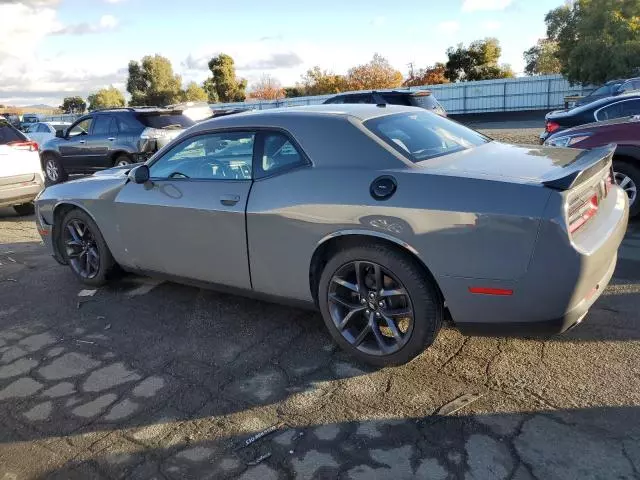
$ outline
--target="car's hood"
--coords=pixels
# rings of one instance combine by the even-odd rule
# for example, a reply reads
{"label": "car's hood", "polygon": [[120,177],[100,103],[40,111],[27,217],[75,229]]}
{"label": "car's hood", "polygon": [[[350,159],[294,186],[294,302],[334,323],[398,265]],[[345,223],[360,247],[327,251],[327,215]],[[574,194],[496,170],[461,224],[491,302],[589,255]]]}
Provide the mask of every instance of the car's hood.
{"label": "car's hood", "polygon": [[416,164],[424,168],[426,172],[517,183],[538,184],[553,178],[562,176],[563,170],[574,162],[584,150],[576,149],[526,145],[513,145],[492,141],[477,147],[436,158],[425,160]]}

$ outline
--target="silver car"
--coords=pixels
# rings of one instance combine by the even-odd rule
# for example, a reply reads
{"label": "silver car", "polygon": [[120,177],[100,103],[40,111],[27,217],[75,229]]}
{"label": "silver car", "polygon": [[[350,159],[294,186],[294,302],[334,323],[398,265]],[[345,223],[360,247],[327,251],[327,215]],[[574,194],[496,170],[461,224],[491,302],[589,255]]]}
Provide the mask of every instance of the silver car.
{"label": "silver car", "polygon": [[243,113],[210,120],[190,128],[141,166],[114,168],[83,179],[47,188],[37,201],[37,222],[51,253],[86,285],[102,285],[119,265],[122,269],[259,297],[318,307],[334,340],[359,359],[377,365],[399,364],[412,359],[435,340],[447,308],[458,328],[465,332],[525,335],[561,332],[579,323],[610,281],[628,219],[627,195],[611,182],[612,147],[584,150],[501,144],[454,122],[418,108],[388,105],[324,105]]}

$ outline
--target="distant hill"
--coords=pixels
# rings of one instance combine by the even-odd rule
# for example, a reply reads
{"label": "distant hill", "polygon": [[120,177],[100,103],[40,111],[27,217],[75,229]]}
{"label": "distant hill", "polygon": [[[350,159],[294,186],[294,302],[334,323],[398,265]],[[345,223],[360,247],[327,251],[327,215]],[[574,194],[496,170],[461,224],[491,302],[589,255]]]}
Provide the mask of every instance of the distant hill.
{"label": "distant hill", "polygon": [[22,108],[26,110],[30,109],[43,110],[57,110],[58,107],[56,107],[44,104],[37,104],[35,105],[31,105],[23,107]]}

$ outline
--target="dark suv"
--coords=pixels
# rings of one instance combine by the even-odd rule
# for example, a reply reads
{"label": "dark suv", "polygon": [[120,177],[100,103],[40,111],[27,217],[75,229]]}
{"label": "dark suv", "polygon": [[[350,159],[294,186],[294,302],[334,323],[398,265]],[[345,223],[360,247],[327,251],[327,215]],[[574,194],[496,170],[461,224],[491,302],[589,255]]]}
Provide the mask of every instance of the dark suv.
{"label": "dark suv", "polygon": [[57,133],[57,137],[48,141],[41,147],[41,161],[47,182],[51,184],[65,181],[70,173],[92,173],[99,170],[144,161],[160,148],[176,137],[183,131],[194,124],[193,120],[182,114],[180,110],[157,108],[141,108],[100,109],[81,117],[65,131]]}
{"label": "dark suv", "polygon": [[375,104],[390,104],[420,107],[431,111],[439,115],[447,117],[447,113],[440,103],[435,98],[430,91],[425,90],[411,91],[394,90],[382,91],[372,91],[370,90],[339,94],[327,100],[323,104],[352,104],[356,103]]}

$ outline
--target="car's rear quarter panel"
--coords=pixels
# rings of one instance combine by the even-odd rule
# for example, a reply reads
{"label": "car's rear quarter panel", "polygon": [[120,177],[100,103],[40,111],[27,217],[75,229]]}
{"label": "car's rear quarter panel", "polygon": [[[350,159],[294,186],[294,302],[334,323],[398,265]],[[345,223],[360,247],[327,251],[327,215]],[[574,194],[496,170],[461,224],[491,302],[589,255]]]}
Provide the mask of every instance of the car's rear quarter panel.
{"label": "car's rear quarter panel", "polygon": [[[362,234],[387,238],[415,253],[438,280],[447,277],[470,277],[490,279],[513,280],[524,275],[531,259],[542,215],[550,192],[540,187],[456,177],[424,174],[419,169],[405,168],[378,171],[317,166],[301,169],[254,183],[248,205],[247,222],[252,282],[254,289],[269,294],[311,301],[309,278],[310,260],[321,242],[335,235]],[[399,186],[394,196],[386,201],[375,201],[369,193],[371,182],[382,174],[394,175]]]}

